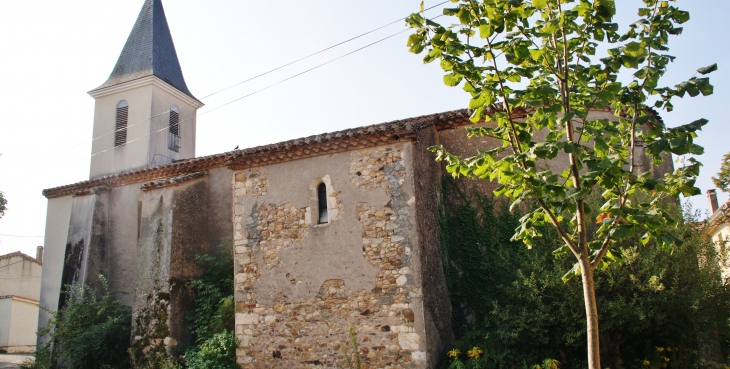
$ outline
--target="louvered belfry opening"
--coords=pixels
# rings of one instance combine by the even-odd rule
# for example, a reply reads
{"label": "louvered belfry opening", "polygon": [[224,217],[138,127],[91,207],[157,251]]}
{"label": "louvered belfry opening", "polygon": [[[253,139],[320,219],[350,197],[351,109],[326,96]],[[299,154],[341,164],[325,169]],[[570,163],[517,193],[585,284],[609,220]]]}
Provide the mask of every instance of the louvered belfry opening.
{"label": "louvered belfry opening", "polygon": [[180,135],[179,134],[179,113],[176,107],[174,105],[170,108],[169,123],[168,144],[168,148],[173,151],[178,152],[180,147],[179,142]]}
{"label": "louvered belfry opening", "polygon": [[117,105],[115,136],[115,147],[120,146],[125,144],[127,140],[128,111],[129,107],[127,101],[122,101]]}
{"label": "louvered belfry opening", "polygon": [[318,199],[319,219],[319,224],[328,223],[327,202],[327,192],[325,183],[320,183],[317,188]]}

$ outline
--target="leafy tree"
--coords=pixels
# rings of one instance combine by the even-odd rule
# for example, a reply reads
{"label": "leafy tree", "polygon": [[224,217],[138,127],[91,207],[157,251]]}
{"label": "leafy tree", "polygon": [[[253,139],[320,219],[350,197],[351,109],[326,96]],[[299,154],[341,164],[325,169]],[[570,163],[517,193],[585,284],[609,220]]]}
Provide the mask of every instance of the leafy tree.
{"label": "leafy tree", "polygon": [[[681,24],[689,20],[689,13],[672,5],[673,1],[645,0],[638,10],[639,19],[619,32],[620,26],[614,20],[616,5],[614,0],[451,0],[457,7],[444,9],[444,15],[454,19],[454,24],[446,26],[425,18],[418,12],[405,20],[416,32],[409,37],[407,45],[412,53],[426,52],[425,64],[438,60],[445,73],[443,80],[447,86],[462,86],[470,96],[471,120],[476,123],[484,119],[496,123],[467,128],[470,137],[492,137],[504,143],[501,147],[488,148],[467,159],[451,154],[442,146],[433,147],[438,159],[447,162],[447,171],[453,175],[495,180],[500,184],[494,195],[508,197],[514,206],[536,204],[522,219],[514,237],[530,246],[541,235],[540,226],[550,224],[564,244],[554,252],[572,254],[577,261],[569,274],[581,276],[587,325],[588,367],[600,369],[598,310],[594,284],[594,270],[604,269],[615,256],[615,244],[638,233],[644,245],[652,240],[666,248],[680,241],[666,229],[676,221],[659,206],[664,198],[700,194],[694,185],[701,164],[692,158],[682,167],[660,179],[637,170],[642,151],[657,165],[669,155],[702,154],[703,148],[693,143],[696,133],[708,122],[704,118],[673,128],[667,127],[645,106],[653,101],[655,107],[671,111],[674,97],[709,95],[714,91],[707,77],[694,77],[674,87],[660,87],[659,83],[673,57],[667,54],[669,36],[682,34]],[[590,232],[586,198],[594,192],[600,193],[605,201],[596,220],[601,226],[594,232]],[[569,157],[569,167],[562,171],[538,170],[560,154]],[[595,119],[588,117],[591,110],[608,108],[614,111],[616,119]],[[643,202],[629,200],[629,196],[639,190],[651,192],[655,197]],[[716,64],[696,71],[703,76],[717,69]],[[601,45],[612,47],[602,52]]]}
{"label": "leafy tree", "polygon": [[[510,213],[505,206],[477,192],[465,190],[463,182],[444,177],[443,193],[444,207],[441,217],[442,246],[446,276],[453,308],[452,319],[458,341],[454,346],[459,360],[470,360],[466,353],[475,346],[485,351],[479,360],[479,368],[524,368],[549,358],[555,358],[567,369],[586,367],[585,348],[586,343],[584,313],[579,308],[583,295],[580,280],[574,279],[563,283],[559,278],[572,263],[568,258],[552,256],[551,251],[562,243],[549,225],[541,229],[546,236],[535,240],[532,250],[509,238],[518,224],[520,211]],[[721,347],[728,356],[730,345],[730,284],[722,281],[718,253],[712,241],[705,238],[698,226],[701,213],[688,210],[675,232],[685,242],[669,250],[655,247],[641,248],[638,235],[622,241],[620,247],[624,262],[611,264],[596,281],[596,295],[600,303],[602,364],[614,369],[642,367],[645,359],[656,369],[668,363],[668,368],[702,368],[701,360],[721,362],[723,355],[707,355],[707,348]],[[680,218],[681,211],[676,204],[666,203],[668,213]],[[476,275],[489,283],[472,283]],[[588,202],[594,205],[597,199],[591,198]]]}
{"label": "leafy tree", "polygon": [[730,192],[730,153],[723,156],[723,161],[721,165],[720,172],[718,172],[717,177],[712,177],[713,181],[718,188],[725,192]]}

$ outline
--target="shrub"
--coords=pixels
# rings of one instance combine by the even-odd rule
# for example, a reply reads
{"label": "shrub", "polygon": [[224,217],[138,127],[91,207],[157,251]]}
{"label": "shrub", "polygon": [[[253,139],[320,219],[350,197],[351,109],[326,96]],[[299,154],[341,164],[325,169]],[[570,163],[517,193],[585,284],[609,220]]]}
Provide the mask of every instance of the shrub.
{"label": "shrub", "polygon": [[195,256],[196,262],[208,266],[201,278],[190,281],[188,285],[193,289],[195,296],[192,311],[188,314],[187,319],[190,324],[190,328],[196,339],[196,343],[202,343],[217,334],[233,328],[234,324],[235,305],[233,299],[234,286],[233,281],[233,264],[231,243],[227,241],[221,244],[217,254],[199,254]]}
{"label": "shrub", "polygon": [[189,350],[185,355],[185,360],[187,368],[192,369],[229,369],[238,368],[236,361],[236,349],[238,346],[238,341],[232,330],[224,330],[223,332],[215,334],[198,345],[193,349]]}
{"label": "shrub", "polygon": [[193,308],[187,318],[190,323],[190,328],[195,337],[196,345],[190,348],[185,352],[184,361],[188,369],[233,369],[238,368],[236,361],[236,349],[238,345],[238,341],[233,331],[235,316],[232,249],[231,243],[227,241],[221,244],[217,254],[199,254],[195,256],[195,261],[208,266],[202,277],[188,283],[195,293]]}
{"label": "shrub", "polygon": [[131,326],[131,309],[112,296],[105,278],[100,276],[104,290],[101,298],[87,285],[67,286],[62,293],[67,295],[67,305],[62,309],[53,313],[48,325],[37,333],[41,336],[48,336],[48,343],[40,345],[35,355],[35,363],[24,363],[22,367],[30,369],[42,369],[53,367],[55,362],[62,362],[68,369],[117,369],[128,368],[127,350],[130,342]]}

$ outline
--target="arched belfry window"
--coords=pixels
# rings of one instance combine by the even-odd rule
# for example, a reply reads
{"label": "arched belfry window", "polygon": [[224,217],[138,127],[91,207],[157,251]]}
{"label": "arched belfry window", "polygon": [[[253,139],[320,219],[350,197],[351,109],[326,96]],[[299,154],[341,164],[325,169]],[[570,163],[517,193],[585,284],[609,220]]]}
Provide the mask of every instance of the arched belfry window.
{"label": "arched belfry window", "polygon": [[128,105],[127,101],[123,100],[118,103],[116,112],[115,139],[115,147],[120,146],[125,144],[127,140],[128,109]]}
{"label": "arched belfry window", "polygon": [[179,122],[179,112],[178,108],[174,105],[170,106],[169,120],[169,124],[168,145],[169,149],[178,152],[180,147]]}
{"label": "arched belfry window", "polygon": [[325,183],[320,183],[317,188],[318,206],[318,215],[319,219],[318,223],[323,224],[328,223],[327,200],[327,191]]}

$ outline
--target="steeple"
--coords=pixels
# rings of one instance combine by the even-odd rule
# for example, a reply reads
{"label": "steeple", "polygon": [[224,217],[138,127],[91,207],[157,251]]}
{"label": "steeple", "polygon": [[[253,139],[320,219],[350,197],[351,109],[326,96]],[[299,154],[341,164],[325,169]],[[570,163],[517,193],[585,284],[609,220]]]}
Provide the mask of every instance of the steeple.
{"label": "steeple", "polygon": [[185,94],[195,99],[187,87],[180,66],[172,38],[165,15],[161,0],[146,0],[114,68],[111,74],[106,82],[91,92],[145,77],[154,75]]}
{"label": "steeple", "polygon": [[191,94],[184,80],[164,11],[161,0],[145,0],[143,7],[110,76],[106,82],[88,93],[95,99],[95,107],[90,178],[136,169],[155,166],[195,157],[196,127],[197,110],[204,105]]}

